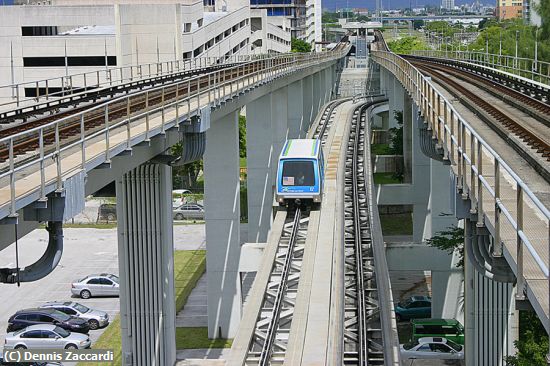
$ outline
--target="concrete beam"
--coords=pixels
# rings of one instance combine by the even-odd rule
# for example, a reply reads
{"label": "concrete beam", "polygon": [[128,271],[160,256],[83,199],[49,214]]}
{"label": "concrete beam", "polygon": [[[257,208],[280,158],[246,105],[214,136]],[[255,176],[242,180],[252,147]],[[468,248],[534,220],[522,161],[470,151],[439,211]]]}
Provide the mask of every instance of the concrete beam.
{"label": "concrete beam", "polygon": [[306,135],[301,133],[304,129],[305,120],[304,97],[304,93],[303,89],[304,83],[302,79],[288,85],[287,92],[287,117],[288,131],[287,138],[300,138]]}

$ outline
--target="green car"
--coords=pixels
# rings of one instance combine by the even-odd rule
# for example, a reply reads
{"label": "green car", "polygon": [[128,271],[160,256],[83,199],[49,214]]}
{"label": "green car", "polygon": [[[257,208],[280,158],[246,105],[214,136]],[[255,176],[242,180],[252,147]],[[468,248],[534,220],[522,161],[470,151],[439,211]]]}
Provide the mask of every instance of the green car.
{"label": "green car", "polygon": [[416,318],[431,318],[431,298],[426,296],[413,296],[406,299],[406,300],[395,305],[395,310],[396,318],[397,322],[405,320]]}
{"label": "green car", "polygon": [[464,327],[460,322],[454,319],[415,319],[411,320],[412,328],[412,341],[417,340],[423,337],[444,337],[462,345],[464,345]]}

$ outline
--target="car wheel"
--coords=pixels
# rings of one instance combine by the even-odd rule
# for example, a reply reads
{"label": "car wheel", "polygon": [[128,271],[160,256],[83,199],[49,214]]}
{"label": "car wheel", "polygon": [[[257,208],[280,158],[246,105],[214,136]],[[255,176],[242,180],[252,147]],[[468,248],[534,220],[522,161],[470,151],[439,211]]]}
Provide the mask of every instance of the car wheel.
{"label": "car wheel", "polygon": [[17,350],[22,349],[27,349],[27,347],[23,345],[18,345],[14,348]]}
{"label": "car wheel", "polygon": [[396,314],[396,322],[401,322],[402,318],[400,314]]}
{"label": "car wheel", "polygon": [[99,327],[99,322],[97,320],[93,319],[91,320],[89,320],[89,326],[91,330],[97,330]]}
{"label": "car wheel", "polygon": [[184,218],[185,217],[181,214],[176,214],[175,219],[178,220],[183,220]]}
{"label": "car wheel", "polygon": [[116,220],[116,216],[113,214],[108,214],[107,216],[107,220],[110,221],[114,221]]}
{"label": "car wheel", "polygon": [[75,350],[79,348],[75,345],[73,344],[69,344],[65,346],[65,349],[70,350]]}
{"label": "car wheel", "polygon": [[80,294],[80,297],[83,299],[89,299],[91,296],[91,294],[89,290],[82,290]]}

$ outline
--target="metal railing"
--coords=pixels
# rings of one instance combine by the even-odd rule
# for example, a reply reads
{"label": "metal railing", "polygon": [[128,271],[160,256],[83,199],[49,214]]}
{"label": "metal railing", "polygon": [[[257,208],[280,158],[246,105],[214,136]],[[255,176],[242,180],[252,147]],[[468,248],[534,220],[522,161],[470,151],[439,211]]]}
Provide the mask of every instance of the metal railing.
{"label": "metal railing", "polygon": [[[174,84],[153,88],[117,98],[94,106],[85,110],[46,124],[5,137],[0,138],[0,147],[10,152],[4,164],[5,171],[0,174],[0,181],[4,183],[5,196],[9,197],[8,201],[0,202],[0,217],[15,216],[18,209],[17,200],[34,193],[38,192],[41,199],[47,194],[46,187],[55,184],[55,189],[61,190],[64,177],[73,172],[87,169],[87,165],[91,160],[100,157],[103,162],[111,162],[111,150],[118,146],[130,150],[137,135],[146,141],[150,140],[153,134],[164,133],[167,129],[176,125],[181,118],[188,119],[205,107],[218,107],[226,100],[235,98],[248,90],[273,80],[325,62],[331,62],[346,55],[349,47],[344,47],[336,51],[306,54],[289,54],[243,63],[184,80]],[[16,161],[15,151],[19,142],[35,138],[37,148],[32,156],[26,156],[22,161]],[[99,114],[104,122],[90,130],[86,130],[85,121],[97,118]],[[93,156],[87,156],[86,148],[92,144],[102,144],[100,150]],[[116,110],[120,113],[122,102],[124,116],[111,122],[108,115]],[[137,101],[146,107],[137,112],[131,112],[131,106]],[[68,124],[72,124],[72,131],[77,130],[76,134],[63,137]],[[31,186],[24,187],[18,185],[18,176],[22,176],[24,182],[33,182]],[[165,96],[170,88],[175,89],[175,97],[169,100]],[[154,98],[158,98],[161,94],[161,103],[154,104],[149,102]],[[64,159],[70,156],[71,164],[62,167]],[[178,90],[186,90],[185,95],[178,95]],[[158,124],[153,125],[153,117]],[[114,142],[115,134],[119,138]]]}
{"label": "metal railing", "polygon": [[[5,110],[71,96],[94,89],[119,85],[125,83],[157,77],[164,76],[183,71],[197,69],[215,65],[247,62],[267,57],[265,55],[236,55],[228,57],[199,57],[186,60],[179,60],[119,67],[105,67],[94,71],[73,74],[40,80],[0,86],[0,110]],[[36,95],[31,97],[25,97],[25,89],[33,89]]]}
{"label": "metal railing", "polygon": [[[451,162],[456,173],[458,187],[471,202],[471,212],[477,213],[477,224],[485,225],[485,217],[493,221],[495,245],[493,254],[498,256],[503,255],[503,245],[516,250],[509,253],[516,260],[517,298],[523,298],[528,289],[524,264],[529,263],[529,279],[549,279],[548,262],[550,212],[529,187],[499,155],[456,110],[453,106],[438,90],[431,81],[407,61],[394,53],[386,51],[374,51],[372,55],[373,60],[381,65],[396,76],[413,98],[444,152],[444,158]],[[544,324],[546,315],[538,313]]]}
{"label": "metal railing", "polygon": [[468,62],[492,68],[530,79],[543,84],[550,85],[550,63],[543,61],[506,55],[492,54],[481,52],[450,50],[422,50],[418,51],[413,51],[411,55],[438,58],[451,59]]}

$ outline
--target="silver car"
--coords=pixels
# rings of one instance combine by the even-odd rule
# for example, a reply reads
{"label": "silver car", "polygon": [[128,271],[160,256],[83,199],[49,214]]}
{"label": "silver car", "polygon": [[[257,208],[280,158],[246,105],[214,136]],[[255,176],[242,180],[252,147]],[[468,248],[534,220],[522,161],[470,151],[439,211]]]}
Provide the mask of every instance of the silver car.
{"label": "silver car", "polygon": [[194,203],[190,203],[188,204],[184,204],[177,208],[173,210],[173,217],[175,220],[192,219],[197,219],[204,220],[204,208],[202,205]]}
{"label": "silver car", "polygon": [[462,346],[452,341],[442,337],[422,337],[415,341],[406,344],[400,345],[401,360],[414,359],[426,359],[455,360],[464,360],[464,351]]}
{"label": "silver car", "polygon": [[18,331],[6,334],[4,349],[81,349],[90,348],[91,342],[88,336],[80,333],[73,333],[54,325],[43,324],[30,326]]}
{"label": "silver car", "polygon": [[67,301],[65,302],[60,302],[52,301],[40,306],[40,308],[52,308],[71,316],[75,316],[83,319],[88,321],[90,329],[95,330],[107,326],[109,323],[109,316],[106,312],[89,308],[83,305],[76,302]]}
{"label": "silver car", "polygon": [[71,292],[74,295],[79,296],[84,299],[87,299],[93,296],[119,296],[119,278],[115,275],[103,273],[104,274],[90,275],[85,277],[72,283]]}

